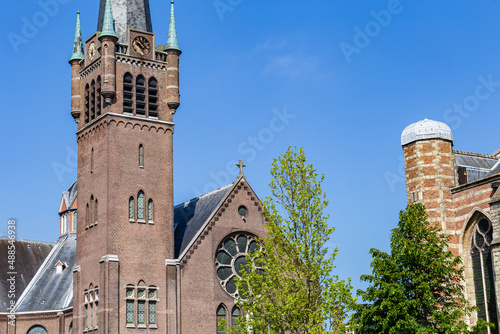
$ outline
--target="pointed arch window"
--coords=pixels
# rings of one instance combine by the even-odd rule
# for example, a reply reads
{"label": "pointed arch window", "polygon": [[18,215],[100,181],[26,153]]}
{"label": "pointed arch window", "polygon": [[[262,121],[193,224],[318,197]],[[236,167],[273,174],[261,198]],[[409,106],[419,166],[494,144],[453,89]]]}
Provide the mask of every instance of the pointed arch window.
{"label": "pointed arch window", "polygon": [[153,200],[151,199],[149,199],[148,204],[148,222],[151,224],[153,224],[154,213],[153,204]]}
{"label": "pointed arch window", "polygon": [[86,214],[85,220],[87,225],[91,224],[90,223],[90,214],[89,205],[87,202],[86,209],[85,215]]}
{"label": "pointed arch window", "polygon": [[141,75],[140,74],[137,78],[136,83],[136,114],[139,115],[143,115],[147,114],[145,109],[146,105],[145,100],[146,102],[145,83],[145,78]]}
{"label": "pointed arch window", "polygon": [[91,173],[93,173],[94,169],[94,150],[92,147],[91,152]]}
{"label": "pointed arch window", "polygon": [[127,113],[132,114],[133,112],[133,77],[130,73],[126,73],[124,76],[123,85],[123,109],[124,113]]}
{"label": "pointed arch window", "polygon": [[217,327],[217,334],[224,334],[226,333],[224,327],[220,325],[220,322],[225,319],[227,324],[226,311],[225,307],[222,304],[218,307],[216,315]]}
{"label": "pointed arch window", "polygon": [[[491,222],[485,218],[481,218],[475,226],[472,233],[471,253],[476,300],[476,304],[479,309],[478,313],[478,317],[490,322],[497,324],[497,311],[495,293],[493,262],[491,249],[491,245],[493,237],[493,230]],[[498,329],[489,328],[488,333],[498,333]]]}
{"label": "pointed arch window", "polygon": [[144,221],[145,219],[145,197],[143,191],[139,191],[137,198],[137,219],[140,221]]}
{"label": "pointed arch window", "polygon": [[91,116],[91,120],[93,120],[95,119],[96,103],[96,85],[94,80],[92,80],[91,84],[90,101],[91,99],[90,106]]}
{"label": "pointed arch window", "polygon": [[93,223],[96,224],[98,223],[98,201],[99,200],[95,199],[94,210],[94,219]]}
{"label": "pointed arch window", "polygon": [[140,144],[139,147],[139,167],[144,167],[144,148],[142,144]]}
{"label": "pointed arch window", "polygon": [[158,84],[157,80],[153,77],[149,79],[148,86],[148,116],[151,117],[157,117],[158,115],[158,90],[157,88]]}
{"label": "pointed arch window", "polygon": [[102,105],[101,82],[101,78],[102,77],[98,76],[97,81],[97,91],[96,89],[97,94],[96,105],[96,109],[97,117],[101,115]]}
{"label": "pointed arch window", "polygon": [[129,221],[134,221],[134,199],[135,198],[131,197],[129,199]]}
{"label": "pointed arch window", "polygon": [[232,311],[231,314],[231,326],[237,326],[237,320],[241,315],[241,310],[236,306],[234,306]]}
{"label": "pointed arch window", "polygon": [[91,225],[93,225],[95,221],[95,203],[93,195],[92,195],[90,200],[91,204]]}
{"label": "pointed arch window", "polygon": [[85,123],[88,123],[89,121],[90,100],[90,91],[89,84],[87,84],[85,88]]}

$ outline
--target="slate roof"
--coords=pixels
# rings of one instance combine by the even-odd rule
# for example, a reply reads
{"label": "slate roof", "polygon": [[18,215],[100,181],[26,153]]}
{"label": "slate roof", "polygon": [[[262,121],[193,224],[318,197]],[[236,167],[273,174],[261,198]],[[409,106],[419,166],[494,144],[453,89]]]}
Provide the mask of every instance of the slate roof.
{"label": "slate roof", "polygon": [[[59,238],[51,252],[47,257],[35,276],[19,299],[15,312],[53,310],[60,310],[72,307],[73,287],[73,271],[76,261],[76,235],[70,234]],[[59,261],[68,265],[61,273],[57,273],[56,265]]]}
{"label": "slate roof", "polygon": [[175,228],[174,232],[175,238],[175,258],[177,259],[185,250],[196,236],[212,213],[217,209],[221,202],[226,196],[232,188],[234,184],[232,183],[216,190],[198,197],[174,207],[174,216]]}
{"label": "slate roof", "polygon": [[77,181],[75,181],[69,188],[68,190],[63,192],[62,196],[65,203],[67,209],[70,209],[73,205],[75,201],[77,198]]}
{"label": "slate roof", "polygon": [[484,155],[480,154],[468,153],[470,152],[455,151],[455,155],[456,161],[457,166],[472,167],[483,169],[487,169],[489,170],[498,162],[498,158],[491,156]]}
{"label": "slate roof", "polygon": [[[53,248],[56,243],[17,239],[14,243],[16,253],[15,268],[15,272],[17,272],[15,284],[16,289],[15,298],[17,301],[30,282],[37,272],[37,271]],[[9,285],[7,280],[11,275],[7,274],[11,271],[8,266],[7,258],[0,260],[0,312],[6,312],[10,300],[8,297]],[[0,253],[6,257],[8,253],[9,241],[8,237],[0,237]]]}

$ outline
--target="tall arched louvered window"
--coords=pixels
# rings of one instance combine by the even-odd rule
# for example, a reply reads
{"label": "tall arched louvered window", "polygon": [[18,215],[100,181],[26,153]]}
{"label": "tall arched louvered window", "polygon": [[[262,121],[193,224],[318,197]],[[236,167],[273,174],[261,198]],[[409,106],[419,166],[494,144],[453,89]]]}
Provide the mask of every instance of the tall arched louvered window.
{"label": "tall arched louvered window", "polygon": [[91,119],[92,120],[94,120],[96,115],[96,85],[94,80],[92,80],[91,84],[90,101]]}
{"label": "tall arched louvered window", "polygon": [[129,219],[130,221],[134,221],[134,199],[135,198],[131,197],[129,199]]}
{"label": "tall arched louvered window", "polygon": [[144,221],[145,217],[145,197],[143,192],[141,191],[139,191],[137,198],[137,219],[140,220]]}
{"label": "tall arched louvered window", "polygon": [[101,90],[102,92],[101,85],[101,78],[102,77],[98,76],[97,81],[97,87],[96,91],[97,95],[96,104],[96,109],[97,117],[101,115],[102,105],[102,97]]}
{"label": "tall arched louvered window", "polygon": [[139,147],[139,167],[143,167],[144,165],[144,148],[142,144],[140,144]]}
{"label": "tall arched louvered window", "polygon": [[153,77],[149,79],[148,86],[148,116],[151,117],[157,117],[158,115],[158,93],[157,84],[158,86],[157,80]]}
{"label": "tall arched louvered window", "polygon": [[217,327],[217,334],[224,334],[226,333],[224,327],[220,325],[220,322],[225,319],[227,324],[226,311],[225,307],[222,304],[218,307],[216,315]]}
{"label": "tall arched louvered window", "polygon": [[145,78],[141,75],[140,74],[137,78],[136,83],[136,114],[139,115],[143,115],[147,114],[145,109],[146,105],[145,100],[146,102],[145,85]]}
{"label": "tall arched louvered window", "polygon": [[[476,304],[479,309],[478,313],[478,317],[493,323],[497,324],[497,313],[495,293],[494,279],[493,262],[491,250],[491,244],[493,237],[491,222],[487,218],[481,218],[472,231],[471,253],[476,300]],[[498,329],[489,328],[487,333],[498,333]]]}
{"label": "tall arched louvered window", "polygon": [[124,76],[123,85],[123,112],[128,113],[132,114],[133,112],[133,77],[130,73],[126,73]]}
{"label": "tall arched louvered window", "polygon": [[87,84],[85,88],[85,123],[88,123],[90,118],[89,119],[90,101],[90,91],[89,84]]}
{"label": "tall arched louvered window", "polygon": [[48,333],[46,329],[42,326],[38,325],[34,325],[36,326],[31,327],[27,333],[28,334],[46,334]]}

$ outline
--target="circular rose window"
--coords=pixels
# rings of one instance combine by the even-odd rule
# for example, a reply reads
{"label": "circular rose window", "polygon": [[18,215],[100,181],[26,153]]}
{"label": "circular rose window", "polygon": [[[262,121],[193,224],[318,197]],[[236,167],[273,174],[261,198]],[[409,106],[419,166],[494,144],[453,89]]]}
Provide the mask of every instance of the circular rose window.
{"label": "circular rose window", "polygon": [[217,272],[217,276],[222,287],[232,296],[236,298],[240,296],[239,295],[236,285],[236,277],[240,277],[244,267],[248,263],[246,259],[247,254],[252,253],[259,248],[259,244],[255,241],[255,237],[251,235],[243,233],[239,233],[230,236],[224,239],[219,246],[216,255],[215,264]]}

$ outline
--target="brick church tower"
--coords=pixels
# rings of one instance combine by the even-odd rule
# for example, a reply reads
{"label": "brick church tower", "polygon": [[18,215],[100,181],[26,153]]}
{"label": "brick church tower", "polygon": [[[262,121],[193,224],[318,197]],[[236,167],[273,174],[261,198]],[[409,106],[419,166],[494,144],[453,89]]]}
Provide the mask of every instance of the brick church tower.
{"label": "brick church tower", "polygon": [[152,31],[149,0],[101,0],[97,32],[83,43],[78,16],[73,56],[70,61],[72,72],[71,113],[78,125],[77,137],[78,147],[78,228],[77,255],[73,286],[74,332],[126,333],[135,331],[161,333],[174,332],[176,324],[176,277],[170,273],[165,261],[174,257],[173,152],[173,116],[179,106],[179,58],[181,51],[177,43],[173,3],[167,44],[156,47],[155,35]]}

